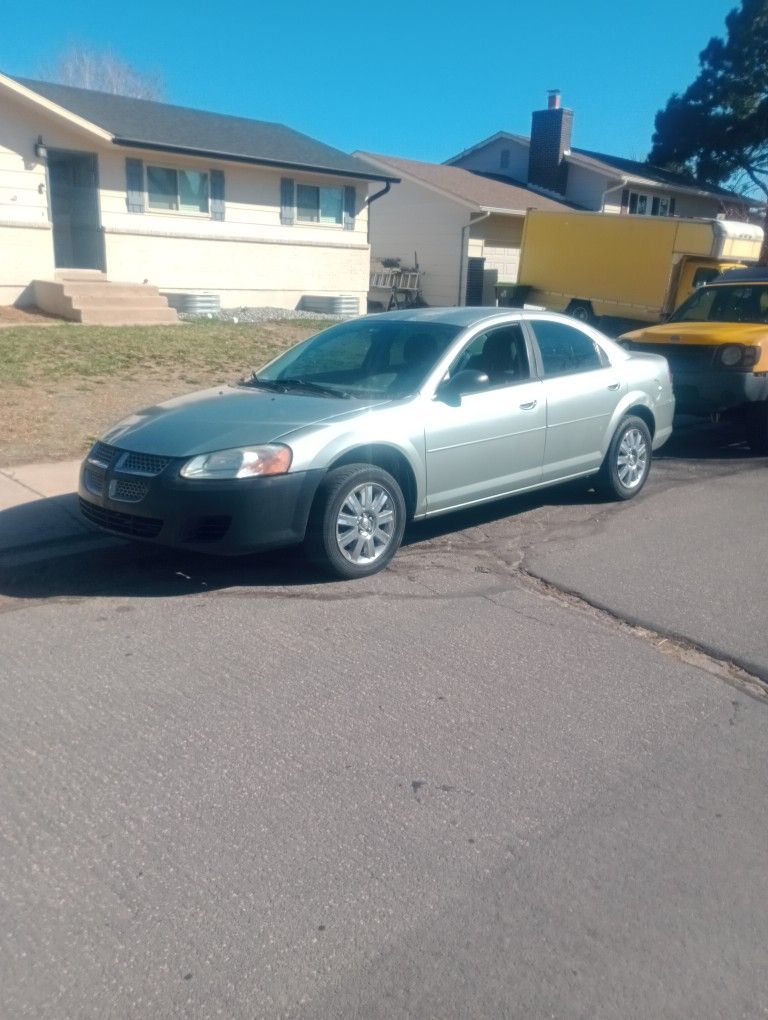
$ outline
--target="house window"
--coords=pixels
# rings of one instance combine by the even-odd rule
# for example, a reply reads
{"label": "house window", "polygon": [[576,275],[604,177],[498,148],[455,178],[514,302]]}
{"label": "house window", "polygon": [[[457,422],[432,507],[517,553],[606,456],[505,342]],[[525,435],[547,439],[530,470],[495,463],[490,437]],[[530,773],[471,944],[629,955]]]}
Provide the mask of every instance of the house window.
{"label": "house window", "polygon": [[660,216],[669,216],[673,215],[673,204],[671,199],[667,196],[653,196],[646,194],[634,192],[630,192],[629,197],[629,214]]}
{"label": "house window", "polygon": [[207,214],[209,210],[209,175],[198,171],[177,169],[155,166],[146,166],[148,205],[150,209],[165,210]]}
{"label": "house window", "polygon": [[296,188],[296,213],[298,221],[325,224],[336,224],[341,225],[343,221],[344,199],[344,189],[340,187],[323,187],[298,184]]}
{"label": "house window", "polygon": [[507,148],[500,150],[500,168],[505,169],[509,168],[510,162],[510,150]]}

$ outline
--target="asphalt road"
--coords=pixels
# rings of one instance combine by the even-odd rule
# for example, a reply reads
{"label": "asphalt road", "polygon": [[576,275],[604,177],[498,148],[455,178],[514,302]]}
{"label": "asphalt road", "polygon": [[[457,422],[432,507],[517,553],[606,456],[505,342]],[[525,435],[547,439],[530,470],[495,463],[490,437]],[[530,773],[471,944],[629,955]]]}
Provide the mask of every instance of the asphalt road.
{"label": "asphalt road", "polygon": [[[761,569],[748,569],[739,590],[734,580],[745,562],[742,527],[756,525],[766,473],[726,432],[680,434],[641,498],[617,508],[577,489],[560,490],[417,527],[389,571],[360,583],[326,583],[294,553],[227,562],[119,544],[15,566],[0,575],[0,825],[0,1015],[11,1017],[765,1017],[768,1010],[766,744],[768,702],[760,688],[710,664],[692,665],[650,634],[632,632],[605,613],[538,587],[526,572],[536,565],[567,572],[570,587],[622,614],[659,603],[657,623],[671,622],[664,578],[677,561],[689,607],[677,622],[712,633],[711,593],[700,584],[703,549],[694,528],[734,542],[716,564],[723,585],[740,596],[718,602],[719,616],[738,625],[734,646],[766,619]],[[747,494],[733,502],[738,528],[724,528],[728,492]],[[624,547],[647,551],[627,562]]]}

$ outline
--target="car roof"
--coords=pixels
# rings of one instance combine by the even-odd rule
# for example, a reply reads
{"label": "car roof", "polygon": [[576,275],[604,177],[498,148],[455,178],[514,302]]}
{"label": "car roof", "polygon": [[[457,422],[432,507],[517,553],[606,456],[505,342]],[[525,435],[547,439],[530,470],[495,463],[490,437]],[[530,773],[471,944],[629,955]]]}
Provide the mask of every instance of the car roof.
{"label": "car roof", "polygon": [[731,284],[738,283],[768,283],[768,267],[763,265],[728,270],[711,280],[709,285]]}
{"label": "car roof", "polygon": [[502,317],[509,318],[528,318],[541,315],[570,321],[573,325],[573,320],[568,317],[542,309],[526,309],[503,306],[499,307],[493,306],[483,307],[474,306],[470,307],[436,307],[396,310],[368,315],[368,319],[375,319],[441,323],[464,328]]}

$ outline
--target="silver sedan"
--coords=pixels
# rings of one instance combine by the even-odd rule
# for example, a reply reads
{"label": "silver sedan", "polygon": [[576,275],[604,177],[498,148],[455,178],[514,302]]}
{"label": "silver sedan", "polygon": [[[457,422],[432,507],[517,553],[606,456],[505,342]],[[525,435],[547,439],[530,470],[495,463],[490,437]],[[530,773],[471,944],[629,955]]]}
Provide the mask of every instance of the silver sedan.
{"label": "silver sedan", "polygon": [[356,578],[380,571],[398,551],[406,523],[569,480],[589,477],[609,497],[625,500],[639,494],[648,476],[652,454],[671,434],[674,402],[666,359],[652,354],[632,355],[592,328],[551,313],[481,308],[419,309],[373,315],[338,324],[293,347],[241,383],[193,394],[136,413],[107,431],[85,459],[80,480],[80,510],[93,524],[115,534],[213,553],[235,554],[302,542],[311,559],[336,576]]}

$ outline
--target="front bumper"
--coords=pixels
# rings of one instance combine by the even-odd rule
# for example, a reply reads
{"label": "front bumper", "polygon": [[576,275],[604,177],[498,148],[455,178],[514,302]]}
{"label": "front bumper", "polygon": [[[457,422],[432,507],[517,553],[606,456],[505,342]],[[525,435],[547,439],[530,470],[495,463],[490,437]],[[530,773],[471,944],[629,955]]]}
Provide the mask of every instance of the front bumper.
{"label": "front bumper", "polygon": [[677,411],[684,414],[703,415],[725,411],[768,399],[768,376],[744,372],[710,370],[701,372],[681,371],[673,372],[672,379]]}
{"label": "front bumper", "polygon": [[768,374],[723,368],[717,361],[718,347],[706,345],[655,344],[626,341],[623,346],[631,352],[655,353],[663,356],[668,360],[676,404],[677,413],[697,415],[707,415],[732,409],[768,399]]}
{"label": "front bumper", "polygon": [[186,460],[127,454],[123,451],[97,444],[98,460],[91,453],[81,467],[79,486],[80,510],[85,518],[100,529],[119,536],[221,555],[236,555],[302,542],[312,502],[323,475],[322,471],[298,472],[260,478],[207,481],[185,479],[178,473]]}

